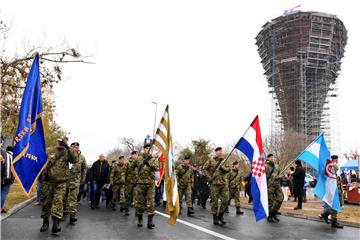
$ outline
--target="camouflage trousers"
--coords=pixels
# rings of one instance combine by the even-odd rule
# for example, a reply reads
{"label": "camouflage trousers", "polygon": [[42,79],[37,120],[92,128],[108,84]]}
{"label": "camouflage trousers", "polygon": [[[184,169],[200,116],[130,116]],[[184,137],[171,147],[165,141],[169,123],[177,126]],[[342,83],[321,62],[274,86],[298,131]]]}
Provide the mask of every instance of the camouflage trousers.
{"label": "camouflage trousers", "polygon": [[132,206],[134,199],[134,194],[135,184],[131,183],[127,183],[129,184],[126,184],[125,190],[126,200],[128,207],[127,205],[128,209],[131,205]]}
{"label": "camouflage trousers", "polygon": [[238,188],[229,188],[229,201],[228,205],[230,205],[231,199],[234,199],[235,203],[236,208],[237,207],[240,207],[240,189]]}
{"label": "camouflage trousers", "polygon": [[284,196],[282,190],[280,186],[272,186],[268,188],[268,199],[269,209],[269,213],[271,213],[274,211],[278,211],[280,208],[284,199]]}
{"label": "camouflage trousers", "polygon": [[218,201],[220,198],[221,204],[219,212],[221,213],[223,213],[225,212],[229,202],[229,190],[228,186],[224,184],[222,185],[216,185],[212,184],[210,188],[211,204],[211,210],[213,214],[218,214]]}
{"label": "camouflage trousers", "polygon": [[188,186],[182,186],[178,185],[178,189],[179,199],[180,208],[182,208],[182,201],[184,194],[185,196],[186,204],[188,208],[192,207],[192,188],[190,184],[186,185]]}
{"label": "camouflage trousers", "polygon": [[63,204],[64,196],[66,192],[66,182],[60,183],[56,183],[44,182],[42,189],[44,196],[42,207],[42,211],[41,216],[42,218],[46,218],[50,216],[50,215],[59,219],[63,217]]}
{"label": "camouflage trousers", "polygon": [[153,184],[137,184],[135,188],[135,201],[134,203],[136,211],[137,214],[142,215],[144,212],[145,208],[147,208],[148,215],[154,215],[155,213],[155,183]]}
{"label": "camouflage trousers", "polygon": [[65,210],[66,212],[74,215],[77,213],[77,209],[78,203],[77,197],[79,193],[80,187],[80,183],[69,183],[65,200],[65,204],[66,204]]}
{"label": "camouflage trousers", "polygon": [[119,202],[121,208],[126,208],[127,206],[126,207],[125,190],[125,185],[123,184],[113,184],[112,187],[112,202],[116,207],[116,203]]}

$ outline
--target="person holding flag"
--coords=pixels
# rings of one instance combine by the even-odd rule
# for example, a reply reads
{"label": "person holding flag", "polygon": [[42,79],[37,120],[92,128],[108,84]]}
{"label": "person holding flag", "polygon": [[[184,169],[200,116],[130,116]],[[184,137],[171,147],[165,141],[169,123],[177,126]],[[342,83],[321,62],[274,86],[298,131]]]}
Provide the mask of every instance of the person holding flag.
{"label": "person holding flag", "polygon": [[328,216],[331,215],[331,226],[335,228],[343,228],[343,226],[338,223],[337,218],[337,213],[341,211],[342,199],[341,195],[342,191],[340,179],[338,177],[336,173],[337,171],[336,161],[338,158],[336,155],[330,156],[330,152],[327,147],[323,132],[296,158],[306,163],[316,170],[318,174],[317,183],[314,189],[314,194],[324,201],[325,205],[325,210],[322,215],[325,221],[328,222]]}
{"label": "person holding flag", "polygon": [[275,219],[278,223],[280,221],[278,217],[277,218],[278,211],[280,208],[284,199],[284,196],[281,187],[280,182],[281,184],[281,172],[279,166],[275,163],[273,154],[269,154],[268,153],[265,170],[266,168],[266,176],[268,184],[269,204],[269,212],[268,221],[271,222],[275,222]]}

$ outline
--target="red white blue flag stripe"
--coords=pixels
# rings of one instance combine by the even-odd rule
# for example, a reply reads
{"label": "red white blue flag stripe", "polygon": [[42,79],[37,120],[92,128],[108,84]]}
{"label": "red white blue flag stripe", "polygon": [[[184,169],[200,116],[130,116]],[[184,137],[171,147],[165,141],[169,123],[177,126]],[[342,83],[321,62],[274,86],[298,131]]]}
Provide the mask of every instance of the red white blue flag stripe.
{"label": "red white blue flag stripe", "polygon": [[249,160],[251,164],[252,177],[251,180],[251,191],[253,199],[253,210],[257,221],[258,221],[268,216],[268,196],[266,176],[264,161],[265,161],[265,156],[262,145],[262,140],[258,116],[256,116],[248,129],[235,146],[235,148],[245,154]]}

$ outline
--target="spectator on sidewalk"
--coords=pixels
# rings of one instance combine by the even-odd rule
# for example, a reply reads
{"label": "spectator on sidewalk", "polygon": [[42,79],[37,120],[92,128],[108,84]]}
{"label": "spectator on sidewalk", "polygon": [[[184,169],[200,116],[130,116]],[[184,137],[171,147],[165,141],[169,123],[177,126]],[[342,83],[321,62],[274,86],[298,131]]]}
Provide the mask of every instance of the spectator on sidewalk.
{"label": "spectator on sidewalk", "polygon": [[293,174],[293,184],[295,193],[297,197],[298,203],[294,210],[297,210],[302,209],[303,196],[304,192],[305,171],[305,170],[304,166],[303,168],[300,160],[296,160],[295,162],[296,166],[295,170]]}
{"label": "spectator on sidewalk", "polygon": [[12,147],[7,147],[5,151],[3,147],[4,140],[1,136],[1,141],[0,145],[1,151],[0,157],[1,163],[1,213],[5,213],[8,212],[4,208],[4,204],[5,202],[10,189],[11,184],[14,182],[14,177],[11,171],[11,167],[13,159]]}

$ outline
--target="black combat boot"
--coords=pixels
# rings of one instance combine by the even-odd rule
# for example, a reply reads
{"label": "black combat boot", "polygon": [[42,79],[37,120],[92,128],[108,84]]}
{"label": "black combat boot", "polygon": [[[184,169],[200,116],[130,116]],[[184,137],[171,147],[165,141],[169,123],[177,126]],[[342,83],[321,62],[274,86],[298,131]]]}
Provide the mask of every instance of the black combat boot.
{"label": "black combat boot", "polygon": [[330,224],[329,218],[328,218],[330,214],[329,212],[324,212],[326,213],[321,213],[321,219],[322,217],[324,221],[328,224]]}
{"label": "black combat boot", "polygon": [[123,215],[128,216],[129,216],[129,208],[125,208],[125,214]]}
{"label": "black combat boot", "polygon": [[241,207],[236,207],[236,213],[237,215],[241,215],[245,213],[241,211],[240,208]]}
{"label": "black combat boot", "polygon": [[143,225],[143,218],[142,214],[137,214],[138,220],[138,224],[137,225],[138,227],[142,227]]}
{"label": "black combat boot", "polygon": [[192,207],[189,207],[187,212],[187,216],[190,216],[195,213]]}
{"label": "black combat boot", "polygon": [[223,216],[224,214],[223,212],[219,213],[218,218],[218,219],[222,224],[226,224],[226,223]]}
{"label": "black combat boot", "polygon": [[213,214],[213,223],[214,225],[218,225],[219,223],[218,218],[216,214]]}
{"label": "black combat boot", "polygon": [[155,224],[153,222],[153,216],[155,215],[148,215],[148,219],[147,228],[150,229],[154,229],[155,228]]}
{"label": "black combat boot", "polygon": [[49,228],[49,218],[48,217],[44,217],[43,220],[43,224],[41,228],[40,227],[40,232],[44,232],[48,230]]}
{"label": "black combat boot", "polygon": [[339,222],[338,224],[337,218],[333,217],[331,219],[331,227],[336,228],[342,229],[343,228],[343,224],[342,226]]}
{"label": "black combat boot", "polygon": [[76,219],[75,214],[70,214],[69,224],[70,223],[72,225],[74,225],[77,220],[77,217]]}
{"label": "black combat boot", "polygon": [[61,231],[61,228],[59,224],[60,224],[60,219],[55,217],[52,218],[53,220],[52,233],[54,234]]}
{"label": "black combat boot", "polygon": [[275,221],[272,216],[268,216],[267,220],[269,221],[267,222],[273,222],[274,224]]}
{"label": "black combat boot", "polygon": [[276,212],[272,212],[271,217],[278,222],[280,221],[280,220],[275,213]]}

